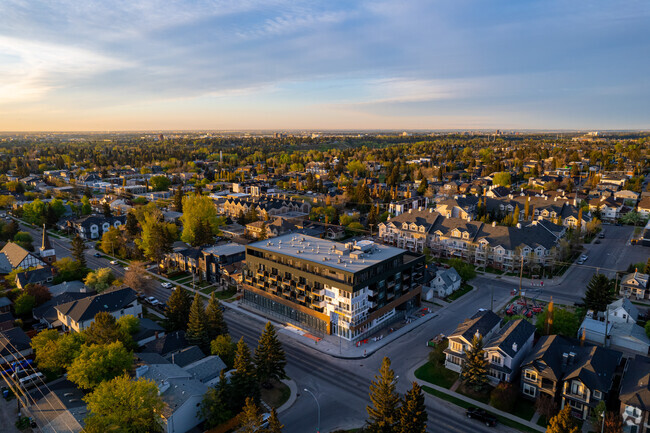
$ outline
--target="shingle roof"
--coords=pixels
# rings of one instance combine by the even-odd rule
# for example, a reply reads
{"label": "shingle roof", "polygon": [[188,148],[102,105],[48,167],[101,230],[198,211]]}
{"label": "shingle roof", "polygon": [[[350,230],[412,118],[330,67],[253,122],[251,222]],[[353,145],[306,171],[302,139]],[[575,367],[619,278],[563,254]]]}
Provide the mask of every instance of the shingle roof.
{"label": "shingle roof", "polygon": [[623,404],[630,405],[645,411],[650,411],[650,358],[637,355],[634,359],[630,359],[621,382],[620,399]]}
{"label": "shingle roof", "polygon": [[34,269],[22,272],[16,275],[16,277],[21,287],[31,284],[47,281],[47,279],[53,277],[53,273],[52,268],[43,266]]}
{"label": "shingle roof", "polygon": [[218,377],[219,377],[221,371],[227,368],[226,364],[223,362],[219,356],[213,355],[214,356],[205,357],[190,364],[185,366],[184,369],[190,373],[193,377],[203,383],[206,383]]}
{"label": "shingle roof", "polygon": [[8,242],[0,252],[0,254],[3,254],[7,259],[13,268],[18,267],[23,260],[31,253],[17,244],[12,242]]}
{"label": "shingle roof", "polygon": [[478,331],[480,335],[484,336],[500,323],[500,317],[490,310],[483,311],[479,311],[469,319],[467,319],[460,324],[453,333],[449,335],[449,338],[462,336],[462,337],[471,342],[476,332]]}
{"label": "shingle roof", "polygon": [[160,354],[164,356],[172,352],[176,352],[188,346],[185,336],[185,331],[175,331],[144,345],[142,352],[152,352]]}
{"label": "shingle roof", "polygon": [[94,295],[94,292],[90,293],[74,292],[65,292],[55,296],[43,304],[33,309],[32,314],[34,318],[38,320],[43,319],[50,323],[52,323],[57,320],[57,313],[56,306],[75,301]]}
{"label": "shingle roof", "polygon": [[133,289],[126,287],[109,291],[56,306],[55,308],[62,314],[70,317],[76,322],[81,322],[93,319],[98,312],[111,312],[116,311],[125,307],[137,299],[137,294]]}
{"label": "shingle roof", "polygon": [[[531,323],[524,319],[516,319],[505,324],[490,340],[485,346],[485,348],[498,348],[511,357],[515,356],[518,350],[520,350],[535,331],[535,327]],[[517,350],[515,350],[514,344],[516,344]]]}
{"label": "shingle roof", "polygon": [[181,350],[180,352],[167,355],[165,358],[171,362],[181,367],[184,367],[197,361],[201,359],[205,358],[205,355],[198,346],[190,346]]}
{"label": "shingle roof", "polygon": [[5,356],[16,352],[25,350],[31,348],[31,340],[23,330],[19,327],[15,327],[5,331],[0,331],[0,355]]}

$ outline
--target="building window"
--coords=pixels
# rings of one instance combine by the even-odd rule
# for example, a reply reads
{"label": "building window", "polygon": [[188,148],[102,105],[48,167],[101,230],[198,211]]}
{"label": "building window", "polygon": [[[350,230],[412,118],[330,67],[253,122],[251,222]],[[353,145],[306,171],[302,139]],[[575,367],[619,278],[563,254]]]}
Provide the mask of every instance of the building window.
{"label": "building window", "polygon": [[579,402],[569,399],[565,400],[568,402],[569,406],[570,406],[575,409],[578,410],[582,411],[583,408],[583,404]]}
{"label": "building window", "polygon": [[593,395],[594,398],[597,399],[602,399],[602,393],[600,391],[596,390],[594,390]]}
{"label": "building window", "polygon": [[501,359],[499,355],[495,354],[494,353],[491,357],[491,362],[496,364],[500,364],[501,363]]}
{"label": "building window", "polygon": [[523,393],[531,397],[535,397],[536,395],[536,388],[533,386],[528,384],[524,384],[523,387]]}
{"label": "building window", "polygon": [[527,380],[534,381],[536,382],[538,378],[536,372],[532,370],[526,370],[524,374],[524,375]]}

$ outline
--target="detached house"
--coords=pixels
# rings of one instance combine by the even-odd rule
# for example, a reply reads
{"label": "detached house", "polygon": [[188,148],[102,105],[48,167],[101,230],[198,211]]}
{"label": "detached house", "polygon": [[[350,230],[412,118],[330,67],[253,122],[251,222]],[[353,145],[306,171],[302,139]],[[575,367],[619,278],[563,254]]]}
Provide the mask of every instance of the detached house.
{"label": "detached house", "polygon": [[650,433],[650,359],[642,356],[638,356],[633,359],[629,360],[625,369],[621,383],[621,387],[619,397],[621,403],[620,412],[623,424],[623,433]]}
{"label": "detached house", "polygon": [[620,285],[619,294],[627,298],[644,299],[648,299],[649,280],[650,276],[644,273],[634,272],[634,273],[626,275],[621,279]]}
{"label": "detached house", "polygon": [[57,319],[62,323],[65,330],[71,330],[79,333],[89,327],[94,320],[96,314],[100,312],[108,312],[117,319],[126,315],[132,315],[139,318],[142,316],[142,307],[138,302],[136,292],[128,287],[112,290],[96,295],[83,298],[55,306],[57,313]]}
{"label": "detached house", "polygon": [[461,323],[452,334],[448,336],[449,345],[445,352],[446,357],[445,362],[445,367],[460,374],[465,357],[465,353],[471,346],[474,336],[482,337],[484,343],[499,329],[500,317],[493,312],[488,310],[476,312],[475,315]]}
{"label": "detached house", "polygon": [[118,227],[126,222],[126,215],[118,216],[106,217],[102,215],[90,215],[77,220],[68,222],[69,226],[73,228],[82,239],[88,240],[101,238],[104,233],[109,231],[111,227]]}
{"label": "detached house", "polygon": [[488,375],[491,382],[495,385],[503,381],[510,382],[518,375],[520,364],[533,347],[535,328],[531,323],[524,319],[518,319],[506,323],[484,346],[484,350],[489,363]]}
{"label": "detached house", "polygon": [[583,343],[557,335],[549,335],[541,338],[535,346],[531,354],[522,362],[522,374],[521,389],[524,396],[528,398],[535,399],[545,395],[560,402],[562,408],[568,404],[572,409],[573,415],[580,419],[586,419],[599,402],[607,399],[615,391],[612,387],[622,361],[622,354],[616,351]]}

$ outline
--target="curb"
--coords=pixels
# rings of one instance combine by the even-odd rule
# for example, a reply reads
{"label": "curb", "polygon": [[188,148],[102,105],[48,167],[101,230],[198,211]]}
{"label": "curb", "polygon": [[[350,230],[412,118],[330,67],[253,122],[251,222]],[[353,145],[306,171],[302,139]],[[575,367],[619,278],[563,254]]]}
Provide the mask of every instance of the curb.
{"label": "curb", "polygon": [[280,381],[285,384],[289,387],[290,391],[290,396],[288,400],[283,405],[276,409],[277,413],[279,414],[287,410],[294,404],[297,399],[297,393],[298,389],[295,381],[291,379],[284,379]]}

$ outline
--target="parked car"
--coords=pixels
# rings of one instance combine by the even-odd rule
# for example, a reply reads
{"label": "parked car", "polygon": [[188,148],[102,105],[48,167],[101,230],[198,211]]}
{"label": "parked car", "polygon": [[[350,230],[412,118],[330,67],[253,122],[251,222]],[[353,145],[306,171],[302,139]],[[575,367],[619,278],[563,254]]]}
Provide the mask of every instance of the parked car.
{"label": "parked car", "polygon": [[101,258],[103,256],[99,253],[97,252],[92,255],[97,258]]}
{"label": "parked car", "polygon": [[167,282],[163,282],[162,284],[161,282],[161,286],[164,288],[171,288],[173,286],[172,283]]}
{"label": "parked car", "polygon": [[602,232],[600,234],[599,232],[598,238],[602,239],[605,238],[605,234],[606,233]]}
{"label": "parked car", "polygon": [[601,243],[600,239],[597,239],[593,242],[596,244],[600,244]]}
{"label": "parked car", "polygon": [[112,265],[116,265],[118,264],[117,260],[111,260],[109,263]]}
{"label": "parked car", "polygon": [[497,421],[496,417],[490,414],[484,410],[479,408],[473,407],[469,407],[466,412],[466,416],[469,418],[478,420],[482,422],[489,427],[493,427],[496,425]]}

